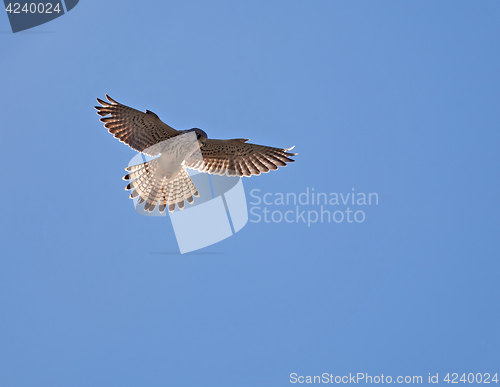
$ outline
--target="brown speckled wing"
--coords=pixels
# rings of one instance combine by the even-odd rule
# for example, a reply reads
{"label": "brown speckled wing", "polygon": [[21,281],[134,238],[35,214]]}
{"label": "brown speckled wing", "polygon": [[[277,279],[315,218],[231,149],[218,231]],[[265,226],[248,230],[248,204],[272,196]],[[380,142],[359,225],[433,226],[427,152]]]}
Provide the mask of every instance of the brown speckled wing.
{"label": "brown speckled wing", "polygon": [[203,157],[203,161],[193,158],[188,158],[185,162],[185,166],[199,171],[213,174],[233,176],[248,176],[257,175],[278,169],[279,166],[285,166],[290,162],[295,162],[288,156],[294,156],[298,153],[288,153],[293,148],[277,148],[247,143],[245,139],[222,140],[208,139],[200,149]]}
{"label": "brown speckled wing", "polygon": [[108,102],[97,99],[101,106],[95,106],[98,115],[104,118],[100,119],[111,134],[125,144],[138,151],[153,156],[158,155],[161,151],[160,147],[152,147],[156,144],[179,134],[179,132],[163,122],[160,119],[156,114],[148,110],[144,113],[140,111],[121,104],[106,95]]}

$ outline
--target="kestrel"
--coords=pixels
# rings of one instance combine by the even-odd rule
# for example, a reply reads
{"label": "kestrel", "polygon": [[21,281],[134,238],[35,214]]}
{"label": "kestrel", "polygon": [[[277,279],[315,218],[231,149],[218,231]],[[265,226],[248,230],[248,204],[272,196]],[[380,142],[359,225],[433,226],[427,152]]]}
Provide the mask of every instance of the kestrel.
{"label": "kestrel", "polygon": [[199,194],[186,169],[189,168],[211,174],[248,177],[268,172],[295,160],[288,157],[298,154],[287,152],[294,148],[277,148],[247,143],[248,139],[241,138],[225,140],[209,139],[206,133],[198,128],[178,131],[166,124],[153,112],[146,109],[145,113],[116,102],[106,94],[107,101],[96,98],[100,105],[95,107],[109,133],[135,150],[152,157],[159,156],[147,162],[125,168],[128,173],[123,179],[131,182],[124,188],[131,191],[130,198],[139,197],[138,204],[145,202],[144,210],[151,212],[158,206],[162,214],[167,206],[170,213],[178,206],[182,211],[185,199],[190,205]]}

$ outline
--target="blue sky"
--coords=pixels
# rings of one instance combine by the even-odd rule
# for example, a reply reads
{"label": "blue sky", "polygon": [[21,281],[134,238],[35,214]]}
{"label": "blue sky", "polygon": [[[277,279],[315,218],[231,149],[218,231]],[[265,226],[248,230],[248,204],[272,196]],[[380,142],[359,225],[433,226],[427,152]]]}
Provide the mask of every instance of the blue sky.
{"label": "blue sky", "polygon": [[[446,373],[499,373],[499,239],[500,3],[493,1],[383,1],[222,1],[144,2],[83,0],[67,15],[23,33],[11,34],[6,13],[0,13],[1,71],[0,110],[3,153],[0,279],[0,386],[290,386],[290,374],[307,375],[363,373],[396,376],[439,374],[440,385]],[[249,223],[236,235],[191,255],[180,255],[169,218],[142,217],[135,212],[120,177],[135,152],[112,138],[99,121],[92,106],[106,93],[130,107],[152,110],[176,129],[203,128],[211,138],[250,138],[252,142],[281,147],[296,145],[296,163],[266,175],[242,180],[250,203],[252,188],[264,193],[302,193],[308,188],[327,193],[377,192],[380,203],[362,208],[367,217],[363,223]],[[269,205],[269,211],[294,209]]]}

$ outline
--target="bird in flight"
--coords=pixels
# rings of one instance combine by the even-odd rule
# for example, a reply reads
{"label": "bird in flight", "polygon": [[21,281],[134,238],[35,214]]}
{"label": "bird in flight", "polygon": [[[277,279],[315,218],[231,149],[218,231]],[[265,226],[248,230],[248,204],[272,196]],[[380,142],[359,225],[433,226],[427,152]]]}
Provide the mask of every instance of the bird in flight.
{"label": "bird in flight", "polygon": [[210,139],[204,131],[198,128],[183,130],[176,130],[166,124],[154,113],[148,110],[142,112],[119,103],[106,95],[107,101],[96,98],[101,106],[94,106],[100,119],[111,134],[120,141],[128,145],[133,149],[154,158],[148,162],[124,168],[129,173],[122,178],[130,183],[124,188],[131,191],[130,198],[139,197],[138,204],[145,202],[144,209],[151,212],[158,206],[162,214],[168,205],[169,212],[174,212],[176,205],[180,210],[184,209],[184,199],[191,205],[199,194],[186,169],[188,168],[211,174],[248,177],[275,170],[280,166],[285,166],[290,162],[295,162],[290,157],[298,154],[288,152],[294,148],[277,148],[247,143],[248,139],[239,138],[226,140]]}

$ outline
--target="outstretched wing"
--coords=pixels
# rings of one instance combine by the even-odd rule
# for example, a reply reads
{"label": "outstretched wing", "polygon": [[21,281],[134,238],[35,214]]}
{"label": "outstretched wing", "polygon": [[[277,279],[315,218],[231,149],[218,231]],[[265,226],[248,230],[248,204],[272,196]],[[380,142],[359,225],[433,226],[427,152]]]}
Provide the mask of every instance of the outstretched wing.
{"label": "outstretched wing", "polygon": [[204,144],[200,149],[203,157],[203,161],[194,157],[188,158],[185,162],[185,166],[199,171],[213,174],[233,176],[248,176],[257,175],[278,169],[279,166],[285,166],[290,162],[295,162],[288,156],[294,156],[298,153],[288,153],[292,148],[284,149],[246,143],[247,139],[239,139],[223,140],[207,139]]}
{"label": "outstretched wing", "polygon": [[98,115],[104,117],[100,119],[111,134],[122,142],[128,145],[133,149],[151,156],[157,156],[161,151],[160,147],[152,147],[156,144],[179,134],[179,132],[163,122],[160,119],[156,114],[148,110],[144,113],[140,111],[121,104],[112,99],[106,93],[107,102],[97,98],[101,106],[95,106]]}

